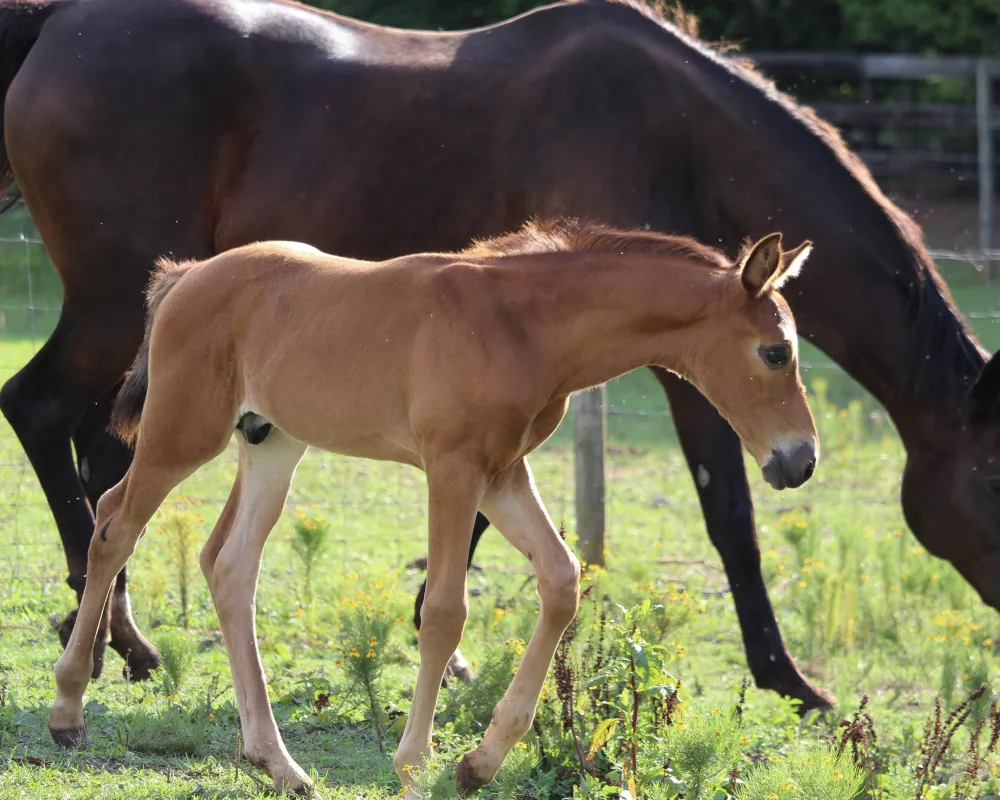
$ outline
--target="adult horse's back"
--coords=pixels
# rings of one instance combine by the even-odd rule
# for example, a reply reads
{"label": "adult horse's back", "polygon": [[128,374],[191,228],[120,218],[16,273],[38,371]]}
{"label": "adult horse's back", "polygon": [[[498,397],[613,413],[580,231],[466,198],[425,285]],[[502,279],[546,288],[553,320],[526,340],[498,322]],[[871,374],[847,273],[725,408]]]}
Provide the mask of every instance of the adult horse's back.
{"label": "adult horse's back", "polygon": [[[909,453],[903,499],[908,522],[930,551],[953,561],[991,605],[1000,604],[1000,475],[994,475],[998,366],[976,382],[986,360],[955,312],[923,248],[918,229],[884,197],[835,133],[754,75],[627,3],[589,0],[542,9],[494,27],[459,33],[404,32],[359,23],[279,0],[56,0],[0,2],[0,89],[6,90],[5,143],[16,179],[64,282],[64,310],[51,340],[0,393],[0,405],[23,443],[52,507],[66,549],[72,587],[81,592],[93,522],[89,504],[123,475],[130,454],[104,434],[110,398],[139,346],[143,317],[142,290],[156,257],[199,258],[258,239],[300,240],[341,255],[381,259],[407,252],[450,249],[515,227],[527,216],[577,215],[624,227],[643,226],[722,243],[780,228],[794,238],[816,241],[815,262],[788,295],[802,330],[887,405]],[[727,569],[756,683],[802,699],[805,708],[825,703],[785,651],[764,585],[739,440],[691,386],[659,373],[670,398],[685,454],[696,473],[709,531]],[[155,654],[131,624],[123,574],[114,593],[111,642],[140,678],[155,662]]]}

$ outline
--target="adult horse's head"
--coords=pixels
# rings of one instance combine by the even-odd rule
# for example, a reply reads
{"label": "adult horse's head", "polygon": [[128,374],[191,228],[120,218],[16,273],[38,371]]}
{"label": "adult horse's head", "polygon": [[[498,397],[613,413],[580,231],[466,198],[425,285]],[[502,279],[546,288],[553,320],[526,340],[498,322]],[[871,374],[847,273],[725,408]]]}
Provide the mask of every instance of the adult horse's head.
{"label": "adult horse's head", "polygon": [[762,470],[765,480],[776,489],[793,488],[803,484],[814,472],[819,451],[817,434],[798,371],[798,338],[792,313],[779,291],[784,282],[797,274],[812,249],[809,241],[790,251],[781,250],[781,234],[773,233],[744,250],[720,303],[726,317],[724,326],[712,321],[710,331],[694,351],[687,366],[694,382],[727,419]]}
{"label": "adult horse's head", "polygon": [[990,606],[1000,609],[1000,356],[998,352],[982,369],[969,390],[964,407],[960,409],[961,423],[943,440],[927,447],[910,447],[902,484],[902,505],[908,525],[931,553],[951,561]]}

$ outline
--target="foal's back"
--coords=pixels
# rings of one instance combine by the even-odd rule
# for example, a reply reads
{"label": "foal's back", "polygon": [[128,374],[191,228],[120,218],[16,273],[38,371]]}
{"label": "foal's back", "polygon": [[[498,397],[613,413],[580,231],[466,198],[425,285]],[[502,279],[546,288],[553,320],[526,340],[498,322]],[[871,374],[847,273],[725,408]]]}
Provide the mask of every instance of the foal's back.
{"label": "foal's back", "polygon": [[[151,399],[157,396],[156,382],[218,385],[218,376],[228,376],[222,385],[232,398],[230,412],[235,419],[248,412],[259,414],[293,437],[328,450],[366,457],[417,463],[418,444],[413,435],[424,407],[439,416],[452,406],[463,411],[476,407],[478,395],[484,404],[502,402],[510,394],[515,375],[531,368],[531,342],[523,324],[511,321],[531,291],[518,258],[502,264],[460,254],[421,254],[378,263],[335,257],[298,243],[265,243],[234,249],[204,262],[179,265],[183,275],[156,313],[149,356],[206,372],[204,377],[151,371]],[[167,359],[183,347],[183,359]],[[542,276],[542,270],[531,268],[525,274]]]}

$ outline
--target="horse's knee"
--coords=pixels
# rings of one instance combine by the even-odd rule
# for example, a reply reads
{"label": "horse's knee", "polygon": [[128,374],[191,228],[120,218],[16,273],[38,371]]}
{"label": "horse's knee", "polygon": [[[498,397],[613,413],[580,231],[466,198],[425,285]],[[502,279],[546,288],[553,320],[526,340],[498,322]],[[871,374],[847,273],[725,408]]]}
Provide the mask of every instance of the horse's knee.
{"label": "horse's knee", "polygon": [[432,639],[452,651],[456,650],[460,643],[468,614],[468,604],[464,594],[461,598],[439,597],[427,595],[422,607],[421,640],[426,641]]}
{"label": "horse's knee", "polygon": [[543,611],[553,623],[565,626],[569,624],[576,615],[579,603],[579,585],[581,569],[578,559],[569,550],[565,550],[540,579],[539,585]]}
{"label": "horse's knee", "polygon": [[50,399],[40,397],[30,392],[24,376],[20,373],[7,381],[0,390],[0,409],[26,449],[31,450],[38,446],[44,446],[54,437],[68,439],[72,428],[72,415],[68,409],[62,409]]}

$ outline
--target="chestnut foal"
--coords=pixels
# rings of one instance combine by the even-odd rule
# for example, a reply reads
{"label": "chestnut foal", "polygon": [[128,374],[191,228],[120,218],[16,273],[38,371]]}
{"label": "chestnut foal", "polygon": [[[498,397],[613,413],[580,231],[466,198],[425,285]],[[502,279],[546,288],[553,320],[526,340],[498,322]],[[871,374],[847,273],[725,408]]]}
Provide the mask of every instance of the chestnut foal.
{"label": "chestnut foal", "polygon": [[377,264],[335,257],[298,243],[262,243],[231,250],[199,264],[162,261],[150,284],[146,341],[117,401],[114,418],[119,434],[136,443],[136,456],[125,477],[99,500],[83,601],[68,646],[55,667],[57,695],[48,724],[55,741],[72,745],[84,735],[82,698],[91,674],[94,642],[113,582],[160,504],[177,484],[224,450],[235,428],[241,433],[236,483],[201,557],[230,657],[247,756],[284,789],[306,791],[310,780],[286,751],[272,714],[255,636],[255,591],[264,544],[283,507],[292,477],[307,445],[350,455],[403,462],[425,470],[429,493],[429,555],[417,687],[394,765],[405,788],[428,752],[437,697],[448,660],[459,645],[467,615],[466,562],[473,522],[478,508],[530,560],[537,574],[542,611],[523,658],[480,746],[465,755],[457,771],[460,790],[472,790],[492,780],[510,749],[531,726],[539,694],[559,639],[577,611],[579,563],[559,536],[539,498],[525,457],[551,435],[564,416],[569,395],[644,365],[661,365],[692,381],[730,421],[774,487],[798,486],[812,474],[817,452],[816,433],[797,370],[797,343],[793,317],[777,289],[808,257],[809,243],[783,254],[778,233],[758,241],[735,263],[690,239],[565,222],[533,223],[513,234],[476,244],[460,254],[419,254]]}

